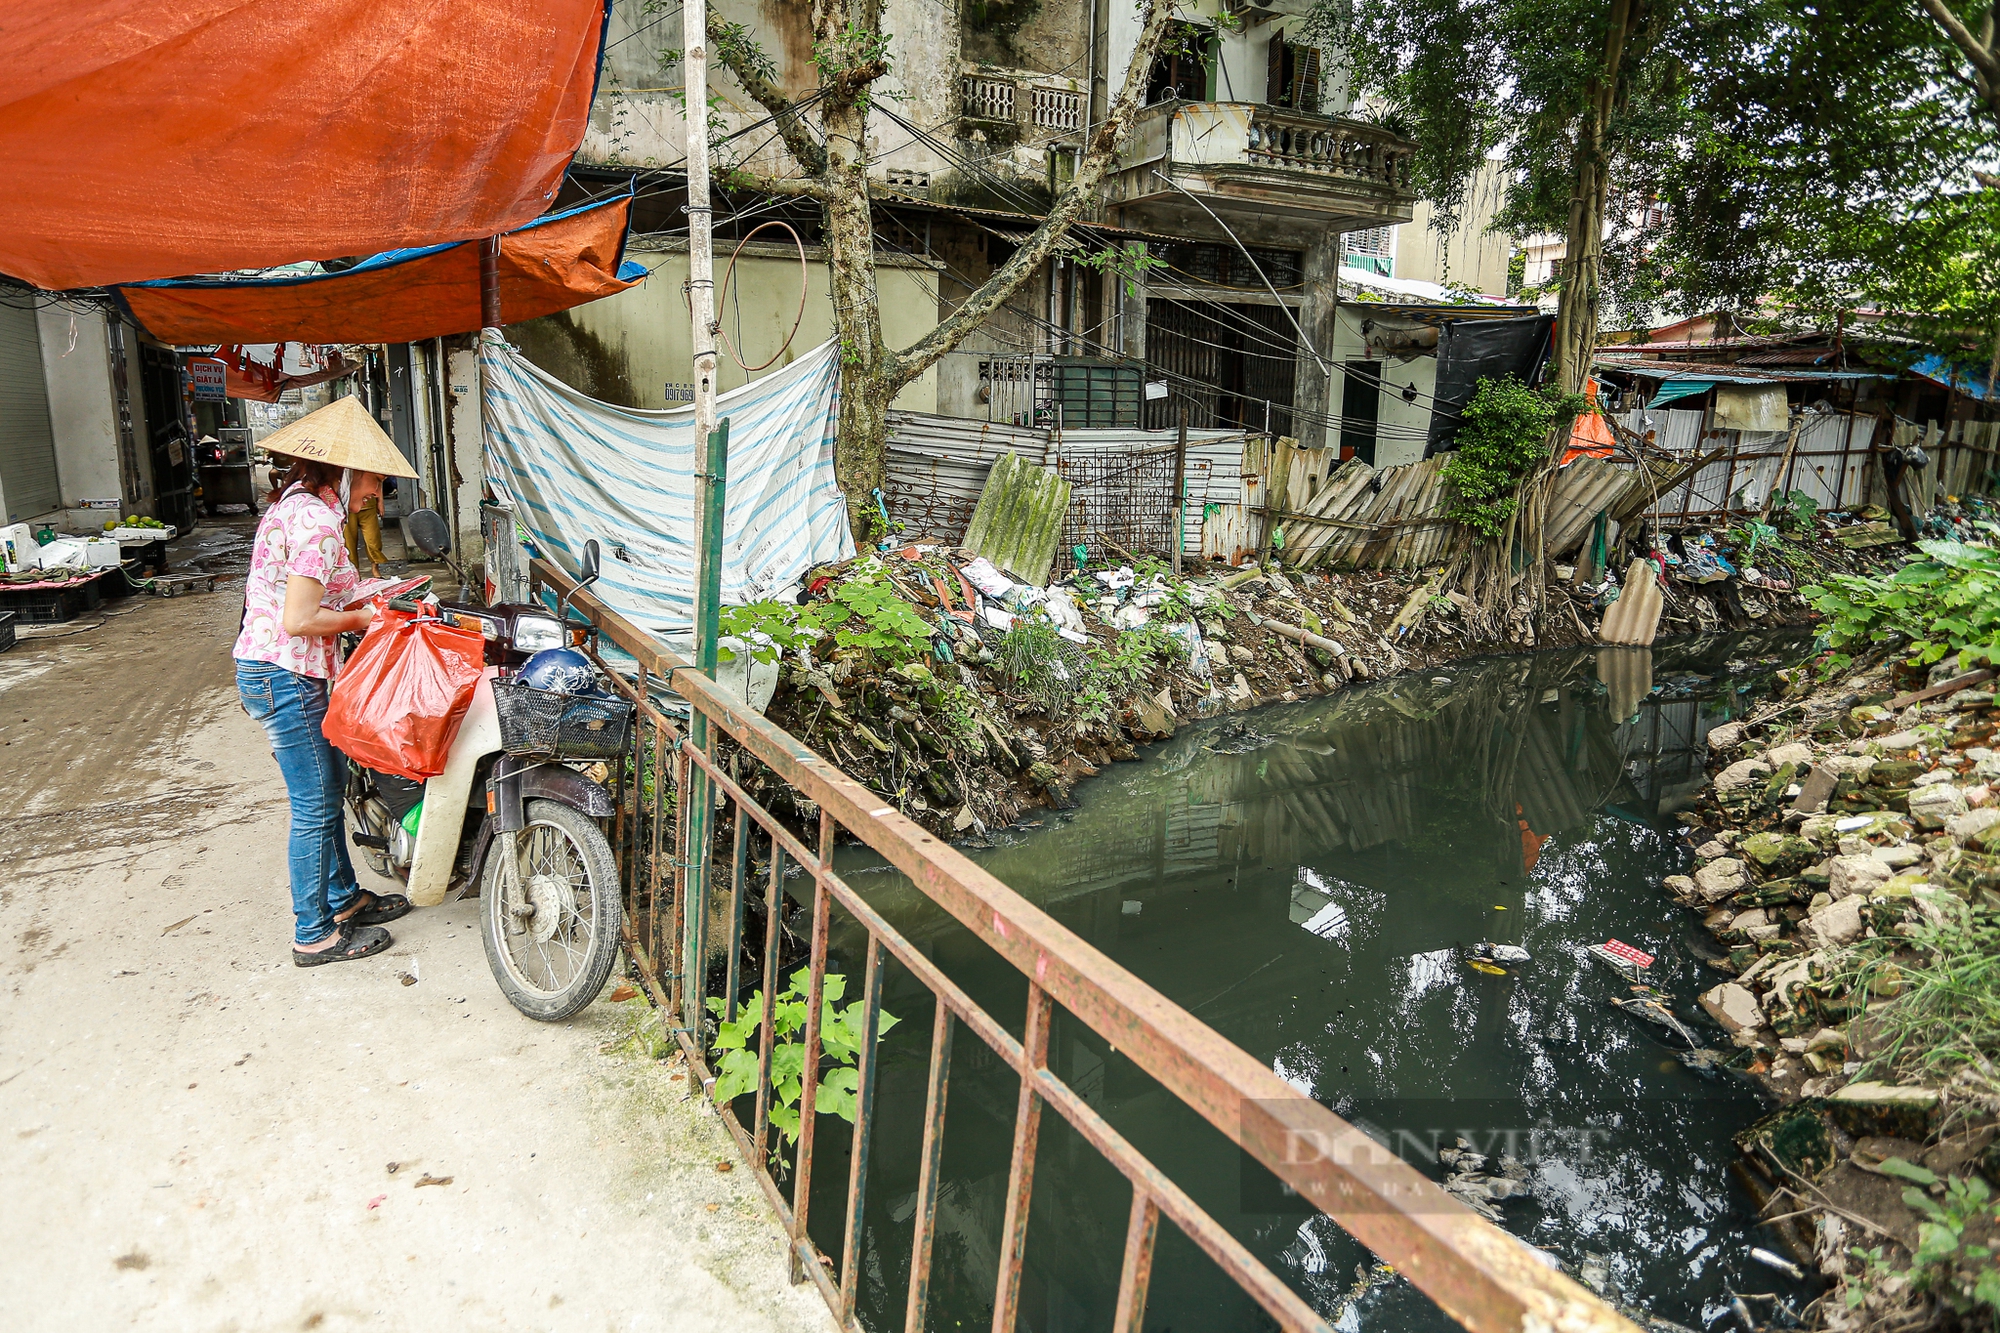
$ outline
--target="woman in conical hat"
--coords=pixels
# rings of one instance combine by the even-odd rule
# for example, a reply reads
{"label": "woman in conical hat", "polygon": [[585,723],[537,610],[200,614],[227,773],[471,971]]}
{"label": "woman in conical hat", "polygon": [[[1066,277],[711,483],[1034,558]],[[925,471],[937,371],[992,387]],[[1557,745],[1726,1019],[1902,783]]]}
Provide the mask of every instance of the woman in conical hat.
{"label": "woman in conical hat", "polygon": [[360,578],[346,550],[345,517],[380,495],[384,476],[415,477],[415,472],[359,400],[346,396],[281,429],[263,441],[268,450],[291,460],[257,529],[246,587],[243,626],[233,649],[240,697],[247,712],[265,728],[288,790],[291,807],[289,866],[295,925],[294,962],[303,967],[364,957],[390,947],[392,937],[381,925],[411,910],[403,895],[377,895],[360,888],[347,851],[342,805],[346,761],[323,736],[321,727],[338,662],[337,635],[364,630],[372,617],[372,606],[344,609]]}

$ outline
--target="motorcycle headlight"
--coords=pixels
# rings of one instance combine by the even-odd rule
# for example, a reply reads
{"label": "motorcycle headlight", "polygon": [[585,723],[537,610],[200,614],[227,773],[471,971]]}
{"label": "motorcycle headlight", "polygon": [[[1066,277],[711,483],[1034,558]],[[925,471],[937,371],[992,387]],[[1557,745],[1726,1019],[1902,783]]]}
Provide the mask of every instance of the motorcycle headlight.
{"label": "motorcycle headlight", "polygon": [[513,643],[516,649],[531,653],[563,645],[563,635],[561,627],[553,618],[537,616],[525,616],[515,619],[513,631]]}

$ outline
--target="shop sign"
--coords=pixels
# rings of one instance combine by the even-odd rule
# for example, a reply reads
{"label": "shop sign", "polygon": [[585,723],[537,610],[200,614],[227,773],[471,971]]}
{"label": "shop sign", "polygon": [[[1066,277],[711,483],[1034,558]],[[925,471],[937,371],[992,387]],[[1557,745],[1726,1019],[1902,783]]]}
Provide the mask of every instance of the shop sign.
{"label": "shop sign", "polygon": [[226,397],[226,367],[222,361],[210,359],[190,359],[187,363],[194,399],[198,401],[223,401]]}

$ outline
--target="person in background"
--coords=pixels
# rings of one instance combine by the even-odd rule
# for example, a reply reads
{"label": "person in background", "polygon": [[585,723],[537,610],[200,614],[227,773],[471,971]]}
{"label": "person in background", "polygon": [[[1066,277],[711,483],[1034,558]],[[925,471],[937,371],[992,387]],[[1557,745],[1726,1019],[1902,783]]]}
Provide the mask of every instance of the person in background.
{"label": "person in background", "polygon": [[396,494],[396,483],[394,477],[383,477],[381,496],[370,497],[362,507],[349,513],[345,522],[345,543],[352,553],[353,563],[358,567],[365,553],[371,567],[371,577],[379,579],[382,575],[381,565],[386,561],[381,546],[381,508],[384,501]]}
{"label": "person in background", "polygon": [[264,727],[290,799],[289,874],[295,925],[293,960],[300,968],[365,957],[388,948],[393,940],[383,924],[412,910],[405,895],[379,895],[360,887],[348,854],[342,804],[347,762],[321,730],[338,661],[338,635],[367,628],[373,607],[344,608],[360,577],[349,555],[344,529],[363,506],[376,501],[386,475],[412,476],[409,466],[357,399],[344,397],[273,434],[268,445],[292,460],[257,528],[246,586],[242,627],[233,649],[240,698],[247,713]]}

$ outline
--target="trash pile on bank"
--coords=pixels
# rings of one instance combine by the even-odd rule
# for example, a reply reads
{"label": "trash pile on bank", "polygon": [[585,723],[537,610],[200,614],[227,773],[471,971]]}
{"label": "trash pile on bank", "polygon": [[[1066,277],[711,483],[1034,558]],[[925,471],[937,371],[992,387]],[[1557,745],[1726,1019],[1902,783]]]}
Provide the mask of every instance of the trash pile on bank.
{"label": "trash pile on bank", "polygon": [[1730,1064],[1754,1078],[1781,1106],[1737,1137],[1749,1178],[1796,1258],[1834,1283],[1812,1312],[1820,1328],[1991,1328],[2000,1312],[2000,1141],[2000,714],[1990,670],[1966,672],[1951,658],[1898,692],[1893,663],[1879,665],[1748,721],[1717,726],[1707,737],[1716,771],[1706,806],[1690,817],[1696,867],[1664,886],[1698,913],[1719,946],[1709,964],[1730,977],[1699,996],[1699,1006],[1737,1050]]}
{"label": "trash pile on bank", "polygon": [[[725,651],[752,655],[764,688],[747,691],[779,724],[941,836],[976,839],[1040,806],[1065,807],[1077,782],[1195,719],[1267,703],[1292,701],[1501,648],[1555,647],[1594,642],[1605,608],[1615,603],[1620,580],[1604,570],[1587,584],[1576,567],[1556,566],[1541,620],[1498,645],[1469,626],[1470,598],[1441,586],[1443,570],[1296,573],[1276,560],[1239,569],[1193,559],[1179,576],[1165,562],[1101,543],[1039,558],[1045,582],[1020,578],[970,548],[918,542],[811,570],[796,600],[725,609]],[[1682,578],[1678,540],[1665,539],[1662,633],[1802,624],[1811,614],[1792,589],[1797,575],[1753,585]],[[1766,538],[1765,553],[1786,550],[1802,568],[1866,569],[1882,554],[1842,548],[1829,518],[1808,563],[1796,553],[1806,540]]]}

